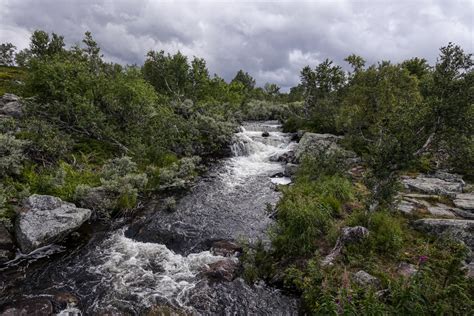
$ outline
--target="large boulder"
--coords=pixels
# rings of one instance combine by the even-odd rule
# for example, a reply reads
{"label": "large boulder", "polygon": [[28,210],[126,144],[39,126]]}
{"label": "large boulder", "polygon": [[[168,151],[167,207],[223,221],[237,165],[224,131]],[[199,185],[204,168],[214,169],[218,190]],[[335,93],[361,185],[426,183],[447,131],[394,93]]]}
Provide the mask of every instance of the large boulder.
{"label": "large boulder", "polygon": [[447,235],[461,241],[465,243],[469,248],[474,249],[474,220],[470,220],[464,219],[465,220],[449,219],[431,219],[421,219],[414,222],[414,227],[419,230],[429,234],[436,235],[434,236]]}
{"label": "large boulder", "polygon": [[467,210],[473,210],[474,212],[474,193],[460,193],[462,194],[457,194],[453,202],[456,206],[456,207],[461,208]]}
{"label": "large boulder", "polygon": [[11,94],[5,93],[0,99],[0,114],[17,118],[21,117],[23,114],[23,106],[19,97],[13,94]]}
{"label": "large boulder", "polygon": [[295,156],[298,161],[301,161],[305,155],[312,156],[318,156],[322,154],[334,154],[339,156],[345,159],[350,163],[355,163],[359,161],[358,157],[354,152],[343,149],[339,144],[343,137],[329,134],[305,133],[300,140],[298,144],[297,148],[295,152]]}
{"label": "large boulder", "polygon": [[444,176],[443,179],[422,174],[414,178],[410,177],[403,177],[402,182],[406,189],[417,192],[433,195],[442,195],[451,197],[455,197],[455,195],[462,192],[464,185],[462,181],[448,179]]}
{"label": "large boulder", "polygon": [[14,244],[10,234],[3,224],[0,224],[0,264],[9,260],[12,259],[14,247]]}
{"label": "large boulder", "polygon": [[22,252],[29,253],[35,249],[56,241],[60,240],[70,233],[77,229],[86,221],[91,217],[91,210],[77,207],[74,204],[65,202],[56,197],[45,195],[38,195],[34,194],[25,200],[24,209],[17,218],[15,230],[17,239]]}

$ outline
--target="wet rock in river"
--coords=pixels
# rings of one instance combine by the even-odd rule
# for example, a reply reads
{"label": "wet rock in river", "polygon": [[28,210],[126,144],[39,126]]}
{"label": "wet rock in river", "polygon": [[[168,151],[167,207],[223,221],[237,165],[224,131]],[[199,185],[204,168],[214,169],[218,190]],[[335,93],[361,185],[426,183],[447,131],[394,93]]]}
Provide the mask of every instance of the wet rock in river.
{"label": "wet rock in river", "polygon": [[298,315],[298,300],[285,296],[280,291],[271,288],[262,283],[250,285],[239,277],[231,282],[201,282],[191,290],[187,299],[187,305],[193,306],[196,314],[201,315],[286,315],[284,316]]}
{"label": "wet rock in river", "polygon": [[51,301],[45,298],[32,298],[34,299],[29,299],[16,302],[11,304],[2,311],[0,315],[3,316],[26,316],[30,315],[41,316],[46,316],[53,315],[54,310]]}
{"label": "wet rock in river", "polygon": [[207,277],[213,280],[220,281],[226,281],[230,282],[234,279],[239,269],[239,264],[237,260],[227,258],[222,260],[209,264],[207,269],[203,272]]}
{"label": "wet rock in river", "polygon": [[243,249],[241,246],[234,242],[226,240],[222,240],[220,241],[214,242],[211,248],[211,252],[215,255],[217,255],[225,257],[229,257],[242,253]]}

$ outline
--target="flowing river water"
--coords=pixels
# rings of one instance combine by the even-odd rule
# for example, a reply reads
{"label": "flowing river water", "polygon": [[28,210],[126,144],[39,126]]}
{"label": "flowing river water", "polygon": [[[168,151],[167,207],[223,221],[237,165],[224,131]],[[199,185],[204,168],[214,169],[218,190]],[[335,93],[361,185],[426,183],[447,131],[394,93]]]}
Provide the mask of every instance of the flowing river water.
{"label": "flowing river water", "polygon": [[[268,241],[267,230],[272,221],[267,208],[267,204],[274,205],[278,200],[279,194],[274,188],[276,184],[288,184],[290,179],[280,176],[284,168],[281,163],[272,161],[271,157],[287,152],[294,146],[289,134],[282,133],[276,121],[245,123],[235,137],[232,147],[233,157],[222,160],[183,197],[177,201],[177,211],[171,212],[150,209],[143,218],[134,223],[95,235],[86,245],[51,259],[43,258],[32,264],[21,262],[18,266],[2,271],[0,279],[1,291],[0,305],[19,299],[35,297],[53,297],[65,292],[77,298],[78,302],[67,307],[59,315],[142,315],[154,306],[170,306],[187,314],[206,315],[297,315],[297,301],[262,283],[249,285],[239,278],[232,281],[213,281],[202,274],[208,265],[225,259],[209,251],[213,242],[225,240],[254,242],[258,240]],[[268,132],[269,136],[263,137],[262,132]],[[43,250],[54,252],[54,247]]]}

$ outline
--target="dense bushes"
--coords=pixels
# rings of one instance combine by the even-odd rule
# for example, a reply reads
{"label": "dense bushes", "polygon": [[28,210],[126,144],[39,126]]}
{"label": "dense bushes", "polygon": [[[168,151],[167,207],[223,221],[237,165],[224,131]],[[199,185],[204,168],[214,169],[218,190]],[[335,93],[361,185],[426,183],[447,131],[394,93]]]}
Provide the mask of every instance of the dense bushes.
{"label": "dense bushes", "polygon": [[[213,158],[227,155],[228,145],[245,108],[254,87],[246,87],[242,78],[229,84],[217,76],[210,77],[204,59],[195,58],[190,62],[183,54],[168,55],[151,51],[143,67],[127,66],[106,63],[102,58],[99,47],[90,34],[86,32],[82,45],[66,48],[63,37],[37,30],[32,34],[30,47],[17,54],[17,61],[23,68],[1,67],[1,92],[14,92],[26,97],[21,102],[23,116],[16,118],[2,117],[0,124],[0,177],[4,183],[1,196],[1,208],[10,210],[20,203],[22,197],[31,193],[51,194],[107,214],[116,211],[134,209],[138,204],[141,195],[186,188],[202,169],[199,165],[202,158]],[[278,87],[272,86],[263,96],[279,97]],[[280,107],[266,102],[265,107],[272,108],[270,115],[276,115]],[[18,87],[12,88],[15,80],[23,81]],[[253,80],[247,73],[244,79]]]}

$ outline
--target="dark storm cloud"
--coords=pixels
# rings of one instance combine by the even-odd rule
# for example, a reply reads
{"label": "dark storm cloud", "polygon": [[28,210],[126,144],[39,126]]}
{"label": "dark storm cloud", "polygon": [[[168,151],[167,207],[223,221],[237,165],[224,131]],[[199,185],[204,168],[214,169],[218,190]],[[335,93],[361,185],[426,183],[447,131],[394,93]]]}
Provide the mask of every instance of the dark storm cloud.
{"label": "dark storm cloud", "polygon": [[256,78],[258,83],[275,82],[286,88],[297,84],[300,69],[307,64],[314,65],[328,57],[341,65],[346,56],[352,53],[359,54],[372,63],[384,59],[398,61],[415,56],[425,57],[433,64],[438,53],[438,48],[450,41],[460,44],[466,50],[473,52],[474,1],[468,0],[456,1],[452,0],[352,1],[253,1],[185,1],[91,0],[0,0],[0,10],[2,17],[0,24],[0,42],[10,41],[22,48],[27,46],[30,32],[37,28],[62,34],[70,44],[80,41],[84,32],[89,29],[101,46],[106,57],[110,60],[122,63],[142,63],[147,51],[151,49],[172,52],[179,50],[189,56],[197,56],[205,58],[211,71],[229,79],[241,68],[249,72]]}

